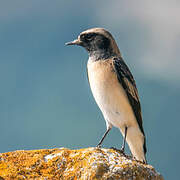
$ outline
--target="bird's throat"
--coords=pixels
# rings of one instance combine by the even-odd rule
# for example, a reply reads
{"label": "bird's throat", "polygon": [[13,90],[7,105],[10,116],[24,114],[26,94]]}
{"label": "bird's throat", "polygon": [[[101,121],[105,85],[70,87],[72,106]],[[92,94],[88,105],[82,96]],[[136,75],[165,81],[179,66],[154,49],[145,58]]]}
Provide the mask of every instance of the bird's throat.
{"label": "bird's throat", "polygon": [[114,53],[113,54],[111,50],[98,50],[96,51],[89,51],[89,59],[93,60],[91,61],[105,60],[110,58],[116,55]]}

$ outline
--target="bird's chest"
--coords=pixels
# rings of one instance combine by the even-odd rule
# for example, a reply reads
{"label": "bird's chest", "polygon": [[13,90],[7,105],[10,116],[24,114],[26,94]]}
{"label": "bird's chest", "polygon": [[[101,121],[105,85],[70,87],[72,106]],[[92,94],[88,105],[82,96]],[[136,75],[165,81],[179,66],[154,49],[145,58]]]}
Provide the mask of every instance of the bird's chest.
{"label": "bird's chest", "polygon": [[116,74],[113,67],[112,60],[108,60],[106,61],[99,61],[93,62],[89,61],[88,64],[88,76],[91,89],[94,97],[105,118],[115,126],[117,127],[121,127],[126,124],[131,125],[134,120],[134,116],[125,91],[119,82]]}
{"label": "bird's chest", "polygon": [[127,98],[123,88],[122,87],[118,81],[116,74],[113,67],[112,60],[109,60],[105,61],[97,61],[93,62],[89,61],[88,64],[88,74],[90,86],[94,97],[97,103],[102,111],[116,111],[116,109],[119,109],[119,106],[123,105],[124,101],[126,103]]}
{"label": "bird's chest", "polygon": [[98,104],[99,105],[103,103],[104,104],[108,103],[110,94],[112,90],[112,82],[114,74],[111,62],[109,61],[97,61],[93,62],[89,61],[88,64],[88,76],[91,89],[95,99]]}

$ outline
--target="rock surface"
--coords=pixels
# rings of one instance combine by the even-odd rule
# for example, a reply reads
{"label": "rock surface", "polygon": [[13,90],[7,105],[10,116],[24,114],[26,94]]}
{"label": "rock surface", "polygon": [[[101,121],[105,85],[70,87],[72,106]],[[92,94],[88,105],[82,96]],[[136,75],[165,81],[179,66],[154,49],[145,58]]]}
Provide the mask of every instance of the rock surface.
{"label": "rock surface", "polygon": [[126,180],[163,180],[163,178],[160,174],[156,172],[152,166],[143,164],[143,163],[135,161],[128,157],[126,157],[118,151],[111,149],[105,149],[91,148],[76,150],[71,150],[64,148],[58,149],[48,149],[36,150],[24,151],[24,150],[5,153],[0,154],[0,180],[3,179],[47,179],[78,180],[104,179],[113,180],[119,179]]}

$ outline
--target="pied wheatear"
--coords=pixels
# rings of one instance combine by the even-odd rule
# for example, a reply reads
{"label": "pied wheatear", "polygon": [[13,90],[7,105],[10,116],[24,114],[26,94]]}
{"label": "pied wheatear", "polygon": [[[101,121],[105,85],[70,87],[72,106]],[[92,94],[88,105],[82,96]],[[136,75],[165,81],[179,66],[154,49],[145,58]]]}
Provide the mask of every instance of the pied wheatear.
{"label": "pied wheatear", "polygon": [[89,55],[89,59],[87,65],[88,77],[90,86],[94,97],[99,107],[103,114],[104,118],[106,122],[107,130],[98,145],[100,147],[104,139],[113,126],[119,128],[124,138],[123,144],[121,149],[124,153],[125,141],[127,141],[132,154],[136,159],[146,163],[146,145],[145,136],[142,123],[142,119],[141,108],[137,89],[135,81],[129,69],[125,63],[122,57],[118,47],[114,39],[110,33],[106,30],[102,28],[93,28],[85,31],[80,34],[77,39],[73,41],[65,44],[68,45],[78,45],[83,47],[87,50]]}

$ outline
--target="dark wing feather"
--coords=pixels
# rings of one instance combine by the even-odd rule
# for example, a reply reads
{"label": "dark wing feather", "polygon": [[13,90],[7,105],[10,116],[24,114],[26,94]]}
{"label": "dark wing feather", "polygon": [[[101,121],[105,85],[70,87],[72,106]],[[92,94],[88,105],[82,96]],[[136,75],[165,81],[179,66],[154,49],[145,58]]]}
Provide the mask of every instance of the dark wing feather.
{"label": "dark wing feather", "polygon": [[142,124],[142,120],[141,107],[135,81],[129,69],[125,63],[122,58],[114,58],[113,61],[113,63],[117,77],[119,81],[123,87],[126,93],[128,98],[131,105],[136,118],[140,129],[144,136],[144,151],[146,154],[146,147],[145,136]]}

